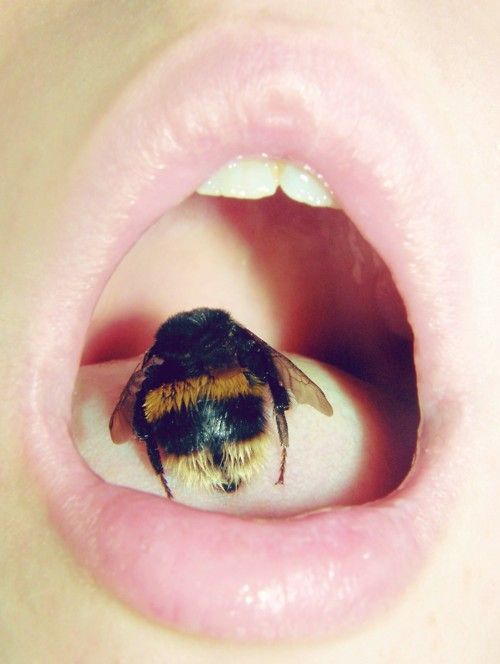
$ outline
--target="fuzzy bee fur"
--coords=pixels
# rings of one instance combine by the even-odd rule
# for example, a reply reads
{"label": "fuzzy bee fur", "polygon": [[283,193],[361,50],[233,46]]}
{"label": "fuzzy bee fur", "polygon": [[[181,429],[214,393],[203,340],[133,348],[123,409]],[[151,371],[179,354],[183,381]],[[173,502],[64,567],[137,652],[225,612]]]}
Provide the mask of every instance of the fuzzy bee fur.
{"label": "fuzzy bee fur", "polygon": [[174,315],[158,329],[153,346],[146,352],[127,383],[111,416],[109,427],[114,443],[129,441],[131,434],[145,443],[150,463],[161,481],[168,497],[173,497],[166,476],[171,471],[185,484],[217,489],[230,493],[251,480],[263,465],[269,438],[266,434],[270,395],[281,446],[281,461],[277,483],[284,483],[288,441],[288,431],[285,413],[291,406],[291,393],[298,403],[306,403],[328,416],[332,415],[332,407],[319,387],[288,359],[250,331],[233,320],[227,312],[219,309],[200,308]]}

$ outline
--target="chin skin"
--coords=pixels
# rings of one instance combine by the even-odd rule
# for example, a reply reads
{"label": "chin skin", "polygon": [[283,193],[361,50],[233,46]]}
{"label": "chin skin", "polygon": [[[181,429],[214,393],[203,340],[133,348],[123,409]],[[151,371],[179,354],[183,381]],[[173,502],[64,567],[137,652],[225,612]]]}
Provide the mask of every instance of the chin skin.
{"label": "chin skin", "polygon": [[[424,8],[417,2],[388,3],[382,8],[367,8],[365,4],[302,2],[242,5],[230,3],[171,3],[153,2],[117,12],[114,2],[83,8],[68,1],[51,8],[34,2],[11,3],[0,20],[0,61],[3,83],[0,89],[0,138],[2,167],[0,269],[2,276],[0,350],[4,359],[0,382],[0,442],[2,446],[0,520],[0,566],[2,573],[0,612],[0,640],[5,661],[162,662],[302,661],[498,662],[500,655],[498,631],[500,542],[498,520],[500,457],[498,449],[500,352],[497,330],[500,324],[498,248],[500,244],[499,164],[498,151],[500,89],[497,76],[499,10],[493,1],[477,9],[443,1]],[[37,307],[36,286],[57,259],[60,213],[68,195],[70,171],[99,121],[128,83],[160,53],[170,51],[181,36],[228,17],[257,25],[263,19],[287,25],[307,25],[315,32],[366,38],[407,77],[426,111],[436,118],[442,153],[436,152],[435,160],[454,164],[441,186],[464,198],[464,213],[448,230],[464,252],[455,258],[467,271],[461,300],[456,333],[456,352],[462,355],[467,395],[463,426],[450,468],[461,481],[452,486],[453,502],[441,533],[422,569],[393,604],[353,630],[301,644],[243,644],[186,635],[156,623],[120,602],[70,554],[48,515],[46,496],[27,470],[33,461],[21,452],[23,444],[18,387],[30,361],[26,351],[32,313]],[[262,321],[273,335],[272,312],[263,312]],[[64,398],[61,387],[54,384],[53,401]],[[26,388],[26,403],[30,400],[35,385]],[[62,317],[71,303],[61,302]]]}

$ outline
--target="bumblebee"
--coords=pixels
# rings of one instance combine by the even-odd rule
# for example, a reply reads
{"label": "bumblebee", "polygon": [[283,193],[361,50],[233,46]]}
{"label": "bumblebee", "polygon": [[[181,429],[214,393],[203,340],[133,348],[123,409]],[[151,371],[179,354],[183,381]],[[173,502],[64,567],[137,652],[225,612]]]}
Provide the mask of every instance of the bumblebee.
{"label": "bumblebee", "polygon": [[157,331],[153,345],[144,355],[127,383],[111,416],[109,426],[112,440],[117,443],[130,440],[131,434],[145,443],[150,462],[168,497],[172,498],[165,469],[174,471],[177,477],[186,484],[218,489],[228,493],[235,492],[242,483],[248,483],[262,466],[269,439],[266,435],[270,394],[281,447],[281,461],[277,483],[284,483],[288,443],[288,430],[285,413],[291,406],[290,392],[298,403],[307,403],[329,417],[334,411],[321,389],[288,359],[250,331],[233,320],[228,313],[219,309],[199,308],[170,317]]}

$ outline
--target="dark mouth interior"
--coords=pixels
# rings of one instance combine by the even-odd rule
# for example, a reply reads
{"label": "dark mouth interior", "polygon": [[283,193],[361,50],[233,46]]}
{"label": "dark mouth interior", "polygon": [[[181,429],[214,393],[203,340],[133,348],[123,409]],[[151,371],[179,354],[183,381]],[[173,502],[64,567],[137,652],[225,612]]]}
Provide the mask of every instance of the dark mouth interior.
{"label": "dark mouth interior", "polygon": [[413,434],[405,437],[407,448],[398,454],[403,460],[394,479],[394,488],[408,472],[413,457],[419,419],[412,330],[407,320],[405,307],[388,268],[342,210],[308,207],[279,194],[257,201],[193,196],[150,228],[118,267],[102,297],[89,330],[81,364],[90,364],[137,355],[148,347],[159,324],[172,314],[198,306],[221,307],[280,350],[307,356],[336,367],[399,401],[409,416]]}

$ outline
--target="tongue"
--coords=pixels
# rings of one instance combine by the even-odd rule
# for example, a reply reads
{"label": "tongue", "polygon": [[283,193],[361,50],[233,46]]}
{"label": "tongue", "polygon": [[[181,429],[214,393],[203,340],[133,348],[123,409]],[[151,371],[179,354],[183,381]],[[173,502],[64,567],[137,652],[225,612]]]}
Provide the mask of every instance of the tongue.
{"label": "tongue", "polygon": [[[266,461],[261,473],[248,485],[229,495],[186,487],[173,476],[168,479],[177,501],[197,508],[241,515],[265,517],[295,515],[332,505],[345,505],[363,503],[385,495],[399,484],[409,467],[415,438],[416,424],[412,410],[351,377],[307,359],[293,359],[324,390],[334,409],[334,416],[327,418],[308,406],[294,406],[287,415],[290,441],[284,485],[275,485],[281,463],[278,438],[271,423]],[[122,388],[136,365],[136,360],[128,360],[81,367],[74,398],[73,436],[80,452],[92,469],[106,481],[164,496],[163,489],[148,461],[144,446],[139,440],[115,446],[110,440],[108,428],[109,416]]]}

